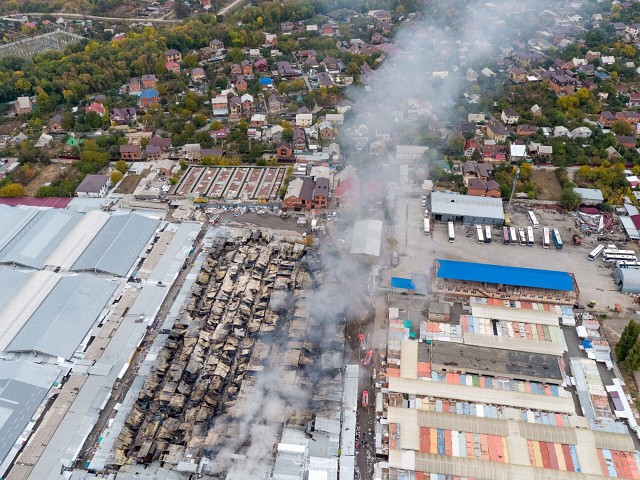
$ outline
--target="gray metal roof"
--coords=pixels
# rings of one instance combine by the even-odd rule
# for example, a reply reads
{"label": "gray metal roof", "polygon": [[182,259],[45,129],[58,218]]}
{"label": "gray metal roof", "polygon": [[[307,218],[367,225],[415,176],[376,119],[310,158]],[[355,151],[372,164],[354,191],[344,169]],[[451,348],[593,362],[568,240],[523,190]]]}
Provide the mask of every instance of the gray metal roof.
{"label": "gray metal roof", "polygon": [[615,268],[613,272],[614,281],[620,286],[620,292],[625,293],[636,294],[640,293],[640,270],[633,268]]}
{"label": "gray metal roof", "polygon": [[603,202],[604,200],[602,193],[599,189],[581,188],[574,188],[574,192],[579,194],[583,200],[599,202]]}
{"label": "gray metal roof", "polygon": [[74,264],[71,270],[78,271],[98,271],[123,277],[126,276],[159,224],[159,220],[152,219],[139,215],[132,214],[112,216],[102,228]]}
{"label": "gray metal roof", "polygon": [[378,220],[360,220],[355,223],[352,237],[351,250],[351,254],[364,254],[374,256],[379,256],[380,254],[382,237],[382,222]]}
{"label": "gray metal roof", "polygon": [[23,271],[5,267],[0,267],[0,312],[4,309],[7,304],[27,281],[29,277],[29,273]]}
{"label": "gray metal roof", "polygon": [[432,215],[447,215],[486,218],[492,218],[504,220],[504,213],[501,198],[469,196],[442,192],[432,192],[431,197]]}
{"label": "gray metal roof", "polygon": [[73,354],[118,286],[118,282],[111,281],[103,278],[86,275],[78,275],[70,277],[62,277],[53,289],[6,348],[7,351],[33,351],[45,354],[69,359]]}
{"label": "gray metal roof", "polygon": [[60,209],[40,210],[28,223],[21,228],[5,246],[0,249],[0,263],[16,264],[39,269],[43,267],[43,263],[54,249],[59,245],[70,230],[83,218],[81,214]]}
{"label": "gray metal roof", "polygon": [[4,248],[14,237],[38,212],[38,210],[33,208],[19,208],[1,204],[0,207],[0,224],[2,227],[0,230],[0,249]]}
{"label": "gray metal roof", "polygon": [[[47,394],[50,388],[60,373],[57,367],[50,365],[43,365],[20,361],[2,361],[0,365],[0,463],[10,453],[19,437],[31,419],[33,415]],[[0,471],[0,475],[5,473]]]}

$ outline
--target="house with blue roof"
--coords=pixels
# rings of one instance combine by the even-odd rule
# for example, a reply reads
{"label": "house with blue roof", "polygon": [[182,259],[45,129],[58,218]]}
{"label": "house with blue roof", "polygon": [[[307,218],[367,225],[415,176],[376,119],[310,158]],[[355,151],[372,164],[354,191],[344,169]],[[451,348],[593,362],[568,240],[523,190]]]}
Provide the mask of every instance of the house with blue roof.
{"label": "house with blue roof", "polygon": [[144,89],[140,94],[138,101],[139,106],[144,108],[159,104],[159,93],[154,89]]}

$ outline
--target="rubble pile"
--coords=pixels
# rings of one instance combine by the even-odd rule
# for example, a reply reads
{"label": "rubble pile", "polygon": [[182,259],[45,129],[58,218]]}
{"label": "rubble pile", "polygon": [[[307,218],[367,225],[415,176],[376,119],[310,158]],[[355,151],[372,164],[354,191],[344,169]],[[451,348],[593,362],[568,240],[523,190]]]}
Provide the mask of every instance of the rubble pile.
{"label": "rubble pile", "polygon": [[[310,285],[310,278],[301,261],[306,251],[302,245],[279,239],[258,231],[246,232],[233,238],[218,238],[202,267],[183,315],[175,324],[116,442],[113,464],[121,466],[130,463],[147,464],[157,460],[170,464],[201,457],[208,441],[218,436],[213,434],[217,418],[228,414],[251,382],[251,374],[260,370],[270,362],[279,361],[297,369],[299,361],[310,362],[313,348],[303,342],[309,313],[296,303],[304,297],[303,284]],[[287,337],[281,353],[274,355],[274,342],[263,340],[284,328]],[[289,342],[297,342],[298,348],[288,349]],[[338,364],[339,360],[327,359],[330,364]]]}

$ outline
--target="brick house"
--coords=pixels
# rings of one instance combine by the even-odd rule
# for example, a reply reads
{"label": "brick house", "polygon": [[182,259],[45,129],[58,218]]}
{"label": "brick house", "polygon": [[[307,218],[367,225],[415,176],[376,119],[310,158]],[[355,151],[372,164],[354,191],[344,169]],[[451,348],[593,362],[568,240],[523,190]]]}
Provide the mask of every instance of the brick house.
{"label": "brick house", "polygon": [[252,66],[250,61],[248,60],[243,60],[240,64],[242,70],[242,74],[249,76],[253,76],[253,66]]}
{"label": "brick house", "polygon": [[180,52],[174,49],[170,49],[166,51],[165,51],[164,55],[165,55],[167,61],[180,62],[182,61],[182,56]]}
{"label": "brick house", "polygon": [[288,143],[280,143],[276,149],[276,160],[283,162],[290,162],[295,161],[295,156],[291,147]]}
{"label": "brick house", "polygon": [[181,71],[180,65],[176,62],[170,61],[165,64],[165,69],[170,72],[171,72],[176,75],[179,75]]}
{"label": "brick house", "polygon": [[512,65],[508,72],[508,78],[513,82],[517,84],[525,82],[527,79],[527,72],[521,68]]}
{"label": "brick house", "polygon": [[486,128],[487,136],[491,139],[497,142],[505,142],[509,133],[505,126],[498,122],[488,122]]}
{"label": "brick house", "polygon": [[146,74],[142,76],[142,89],[155,89],[157,85],[157,80],[155,75],[153,74]]}
{"label": "brick house", "polygon": [[301,151],[307,149],[307,140],[305,131],[301,128],[294,128],[293,135],[292,144],[295,151]]}
{"label": "brick house", "polygon": [[574,93],[576,88],[576,81],[570,77],[563,75],[555,74],[555,73],[550,76],[548,85],[550,89],[559,95],[570,95]]}
{"label": "brick house", "polygon": [[120,158],[124,160],[134,161],[135,160],[140,160],[142,156],[141,147],[138,145],[131,145],[127,144],[125,145],[120,145],[119,149],[120,151]]}

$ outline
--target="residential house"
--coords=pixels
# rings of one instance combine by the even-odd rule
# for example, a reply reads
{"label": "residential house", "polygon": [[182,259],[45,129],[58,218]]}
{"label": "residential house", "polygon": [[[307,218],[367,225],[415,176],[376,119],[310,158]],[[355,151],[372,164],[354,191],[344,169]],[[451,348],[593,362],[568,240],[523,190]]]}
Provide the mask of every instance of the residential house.
{"label": "residential house", "polygon": [[292,143],[294,151],[304,151],[307,147],[307,139],[306,134],[304,129],[295,127],[293,133]]}
{"label": "residential house", "polygon": [[256,72],[264,73],[269,71],[269,67],[268,63],[265,59],[261,58],[259,58],[255,61],[253,66]]}
{"label": "residential house", "polygon": [[196,82],[200,82],[206,79],[206,74],[203,68],[197,67],[193,69],[192,70],[190,74],[192,81]]}
{"label": "residential house", "polygon": [[229,114],[228,101],[228,97],[225,95],[218,95],[212,99],[212,107],[214,116],[225,116]]}
{"label": "residential house", "polygon": [[281,113],[285,110],[286,106],[286,97],[279,95],[273,94],[268,97],[268,110],[270,114],[277,114]]}
{"label": "residential house", "polygon": [[518,113],[513,109],[506,109],[502,111],[501,118],[502,122],[509,125],[513,125],[518,123],[519,117]]}
{"label": "residential house", "polygon": [[530,125],[524,124],[522,125],[518,125],[516,131],[516,135],[523,136],[530,136],[535,135],[538,131],[538,127]]}
{"label": "residential house", "polygon": [[630,93],[629,96],[629,100],[627,104],[630,107],[640,107],[640,94],[638,93]]}
{"label": "residential house", "polygon": [[139,105],[144,108],[160,104],[159,103],[159,96],[158,92],[154,89],[146,89],[141,92],[139,99]]}
{"label": "residential house", "polygon": [[224,45],[223,42],[218,39],[215,39],[209,42],[209,46],[212,50],[212,51],[217,53],[218,52],[224,49]]}
{"label": "residential house", "polygon": [[611,112],[609,111],[605,111],[600,113],[600,115],[597,122],[600,127],[603,128],[610,128],[616,120],[616,116]]}
{"label": "residential house", "polygon": [[392,20],[391,14],[389,11],[383,10],[374,10],[376,11],[372,11],[368,12],[368,15],[371,16],[376,19],[377,22],[391,22]]}
{"label": "residential house", "polygon": [[548,84],[549,88],[555,92],[559,95],[570,95],[574,93],[576,88],[576,80],[566,75],[554,74],[550,76]]}
{"label": "residential house", "polygon": [[340,68],[339,61],[333,57],[325,57],[321,63],[325,66],[327,72],[334,74],[340,73]]}
{"label": "residential house", "polygon": [[289,62],[285,61],[278,61],[276,64],[279,76],[283,78],[288,78],[297,76],[297,74]]}
{"label": "residential house", "polygon": [[244,94],[241,98],[242,113],[246,116],[251,116],[255,111],[255,105],[253,96],[249,94]]}
{"label": "residential house", "polygon": [[164,54],[167,61],[180,62],[182,61],[182,56],[180,52],[174,49],[170,49],[166,51],[165,50]]}
{"label": "residential house", "polygon": [[142,90],[142,85],[140,79],[136,77],[129,79],[129,81],[127,85],[126,85],[128,93],[132,95],[139,95]]}
{"label": "residential house", "polygon": [[243,75],[238,75],[234,84],[235,89],[237,93],[243,93],[247,91],[248,89],[248,83],[245,76]]}
{"label": "residential house", "polygon": [[157,79],[155,75],[156,74],[146,74],[141,77],[142,82],[141,83],[142,89],[155,89],[157,86]]}
{"label": "residential house", "polygon": [[296,114],[295,121],[295,126],[300,127],[310,127],[313,123],[313,114],[309,113],[298,113],[300,114]]}
{"label": "residential house", "polygon": [[330,187],[329,179],[325,177],[316,177],[314,182],[313,201],[313,209],[324,209],[328,208],[329,198],[329,185]]}
{"label": "residential house", "polygon": [[98,198],[106,196],[111,184],[109,176],[105,175],[87,175],[84,179],[78,186],[75,191],[76,197],[89,197]]}
{"label": "residential house", "polygon": [[499,122],[491,121],[486,124],[487,137],[497,142],[505,142],[509,133],[505,126]]}
{"label": "residential house", "polygon": [[274,48],[277,46],[278,40],[277,42],[277,37],[275,34],[265,33],[264,32],[265,38],[263,45],[263,46],[268,47]]}
{"label": "residential house", "polygon": [[110,116],[110,120],[112,125],[127,125],[132,123],[137,120],[136,107],[130,107],[128,108],[116,108],[112,109]]}
{"label": "residential house", "polygon": [[325,120],[326,121],[321,122],[318,127],[320,138],[324,140],[328,140],[334,138],[335,132],[335,131],[331,123]]}
{"label": "residential house", "polygon": [[627,148],[635,148],[636,146],[636,138],[633,136],[616,136],[616,144],[619,146]]}
{"label": "residential house", "polygon": [[603,55],[600,59],[602,65],[606,66],[611,65],[613,65],[615,62],[615,57],[613,56],[605,56]]}
{"label": "residential house", "polygon": [[242,118],[242,103],[239,97],[235,96],[230,98],[228,103],[229,113],[230,118]]}
{"label": "residential house", "polygon": [[293,32],[294,27],[294,23],[289,21],[285,21],[280,23],[280,28],[283,33],[289,33]]}
{"label": "residential house", "polygon": [[172,142],[171,138],[161,137],[155,136],[151,138],[150,137],[148,144],[154,146],[158,146],[164,151],[168,150],[168,149],[172,148]]}
{"label": "residential house", "polygon": [[172,61],[165,63],[165,67],[167,71],[171,72],[176,75],[179,75],[181,71],[181,68],[179,64],[175,62]]}
{"label": "residential house", "polygon": [[124,145],[120,145],[119,149],[120,153],[120,158],[124,160],[134,161],[136,160],[140,160],[142,155],[141,149],[140,145],[132,145],[126,144]]}
{"label": "residential house", "polygon": [[54,115],[49,123],[48,128],[49,133],[52,134],[60,134],[64,133],[64,130],[62,126],[63,116],[59,113]]}
{"label": "residential house", "polygon": [[308,177],[302,178],[295,178],[290,181],[284,198],[281,206],[282,210],[291,210],[298,211],[311,209],[313,205],[313,194],[315,187],[315,183],[312,178]]}
{"label": "residential house", "polygon": [[332,36],[336,33],[336,29],[332,24],[326,23],[321,26],[320,31],[321,35],[326,36]]}
{"label": "residential house", "polygon": [[242,75],[243,72],[242,67],[241,65],[236,63],[237,64],[232,64],[230,67],[230,74],[233,76],[238,75]]}
{"label": "residential house", "polygon": [[465,142],[464,151],[464,156],[468,158],[472,157],[475,151],[478,151],[481,155],[481,151],[480,146],[478,142],[474,140],[468,140]]}
{"label": "residential house", "polygon": [[96,102],[92,102],[91,104],[85,107],[85,113],[93,112],[97,114],[102,117],[105,113],[105,109],[103,105],[100,103]]}
{"label": "residential house", "polygon": [[295,162],[295,156],[291,147],[288,143],[280,143],[276,149],[276,159],[280,162],[284,162],[288,163]]}
{"label": "residential house", "polygon": [[145,156],[148,161],[161,159],[162,154],[162,150],[160,146],[152,145],[147,145],[145,148]]}
{"label": "residential house", "polygon": [[526,146],[522,144],[511,144],[510,147],[510,160],[513,162],[521,161],[527,158]]}
{"label": "residential house", "polygon": [[316,76],[318,80],[318,86],[330,87],[335,85],[333,79],[329,73],[325,72],[318,72],[317,71]]}
{"label": "residential house", "polygon": [[516,84],[525,82],[527,79],[527,72],[521,68],[514,66],[512,66],[508,71],[507,75],[510,80]]}
{"label": "residential house", "polygon": [[533,115],[537,117],[539,117],[543,115],[543,114],[542,110],[540,106],[536,104],[534,104],[530,109]]}
{"label": "residential house", "polygon": [[506,150],[503,145],[489,144],[484,144],[482,147],[482,156],[484,161],[489,162],[501,162],[506,161],[507,157],[506,154]]}
{"label": "residential house", "polygon": [[248,60],[243,60],[240,64],[242,70],[242,74],[248,76],[252,76],[253,74],[253,67],[250,61]]}
{"label": "residential house", "polygon": [[250,126],[253,127],[261,127],[265,125],[266,123],[266,116],[263,114],[253,114],[251,117],[250,122]]}
{"label": "residential house", "polygon": [[499,184],[494,180],[485,180],[478,178],[469,178],[467,186],[467,195],[471,196],[488,197],[501,198],[501,190]]}

